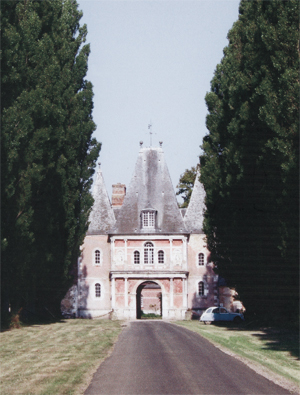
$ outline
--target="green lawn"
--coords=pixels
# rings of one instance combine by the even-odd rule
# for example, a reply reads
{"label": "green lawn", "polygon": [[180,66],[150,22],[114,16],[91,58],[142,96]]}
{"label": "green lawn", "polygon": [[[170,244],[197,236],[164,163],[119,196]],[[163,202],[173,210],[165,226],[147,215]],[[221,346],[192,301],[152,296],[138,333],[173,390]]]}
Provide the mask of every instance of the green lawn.
{"label": "green lawn", "polygon": [[91,320],[77,319],[79,320],[67,320],[47,325],[34,325],[0,333],[1,378],[0,385],[0,395],[29,394],[69,394],[82,394],[99,364],[110,352],[121,330],[121,321]]}
{"label": "green lawn", "polygon": [[244,358],[253,362],[257,365],[261,365],[267,368],[276,374],[281,376],[298,386],[300,385],[299,342],[298,332],[288,329],[262,328],[256,329],[252,328],[248,328],[246,324],[237,327],[229,323],[226,325],[205,325],[197,321],[180,321],[176,323],[198,333],[212,342]]}
{"label": "green lawn", "polygon": [[[121,329],[121,321],[97,320],[67,320],[47,325],[34,325],[0,333],[1,378],[0,385],[0,395],[31,394],[47,395],[58,394],[78,395],[83,393],[96,369],[109,353],[117,339]],[[299,349],[298,336],[295,331],[271,328],[259,329],[249,329],[244,324],[240,327],[228,326],[205,325],[196,321],[180,321],[176,323],[200,334],[212,342],[223,347],[244,358],[253,362],[259,366],[263,366],[299,386]]]}
{"label": "green lawn", "polygon": [[147,313],[149,314],[142,313],[141,315],[141,319],[162,319],[162,316],[154,313]]}

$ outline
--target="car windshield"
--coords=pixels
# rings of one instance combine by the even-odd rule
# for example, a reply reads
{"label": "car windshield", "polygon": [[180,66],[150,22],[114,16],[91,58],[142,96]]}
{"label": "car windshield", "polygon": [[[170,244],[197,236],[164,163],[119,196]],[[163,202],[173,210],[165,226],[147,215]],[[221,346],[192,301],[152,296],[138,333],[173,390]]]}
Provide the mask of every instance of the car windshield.
{"label": "car windshield", "polygon": [[206,312],[207,313],[211,313],[212,309],[213,308],[209,308]]}
{"label": "car windshield", "polygon": [[214,314],[218,314],[219,312],[219,308],[215,308],[213,311]]}

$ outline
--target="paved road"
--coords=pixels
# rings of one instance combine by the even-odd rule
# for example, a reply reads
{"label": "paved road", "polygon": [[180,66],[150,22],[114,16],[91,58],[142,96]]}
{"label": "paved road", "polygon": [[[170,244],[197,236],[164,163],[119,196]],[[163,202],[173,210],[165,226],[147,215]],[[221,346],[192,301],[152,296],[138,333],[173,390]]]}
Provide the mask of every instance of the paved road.
{"label": "paved road", "polygon": [[158,394],[165,395],[169,394],[222,395],[261,395],[265,394],[272,395],[279,395],[290,394],[290,392],[276,385],[272,382],[259,375],[238,360],[222,352],[197,334],[185,329],[163,321],[137,321],[131,323],[121,334],[111,356],[102,363],[95,374],[91,383],[84,395],[140,395],[147,394],[151,395]]}

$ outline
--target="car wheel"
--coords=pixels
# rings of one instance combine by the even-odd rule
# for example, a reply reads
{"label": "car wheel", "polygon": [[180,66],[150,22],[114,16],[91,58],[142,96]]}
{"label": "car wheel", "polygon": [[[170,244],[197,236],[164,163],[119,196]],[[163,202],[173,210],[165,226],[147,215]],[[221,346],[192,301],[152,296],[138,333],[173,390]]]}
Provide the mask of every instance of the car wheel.
{"label": "car wheel", "polygon": [[234,318],[233,322],[236,324],[240,324],[242,321],[241,317],[238,316]]}
{"label": "car wheel", "polygon": [[210,325],[211,323],[211,321],[204,321],[205,326],[206,325]]}

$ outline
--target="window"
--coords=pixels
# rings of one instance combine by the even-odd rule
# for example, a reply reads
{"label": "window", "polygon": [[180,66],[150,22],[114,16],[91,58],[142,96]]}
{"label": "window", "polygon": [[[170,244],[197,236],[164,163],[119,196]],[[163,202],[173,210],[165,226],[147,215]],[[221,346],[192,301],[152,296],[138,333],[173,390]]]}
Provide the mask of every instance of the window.
{"label": "window", "polygon": [[150,242],[146,242],[144,246],[144,264],[153,264],[154,262],[154,251],[153,244]]}
{"label": "window", "polygon": [[140,252],[138,251],[134,251],[134,264],[140,264]]}
{"label": "window", "polygon": [[94,255],[94,259],[95,265],[100,265],[101,261],[101,255],[100,250],[96,249],[98,250],[95,250]]}
{"label": "window", "polygon": [[159,252],[158,250],[158,263],[160,264],[164,264],[164,251],[160,250]]}
{"label": "window", "polygon": [[101,296],[101,285],[98,283],[96,283],[95,286],[95,296],[96,298],[100,298]]}
{"label": "window", "polygon": [[142,212],[142,227],[145,228],[152,228],[152,230],[155,226],[155,211],[146,211]]}
{"label": "window", "polygon": [[93,265],[98,266],[100,266],[102,264],[102,260],[103,258],[101,249],[98,247],[93,250],[92,261],[93,259]]}
{"label": "window", "polygon": [[204,264],[204,255],[203,253],[199,253],[198,256],[198,264],[199,266],[203,266]]}
{"label": "window", "polygon": [[204,282],[202,281],[201,280],[198,284],[198,294],[199,296],[203,296],[204,294]]}

